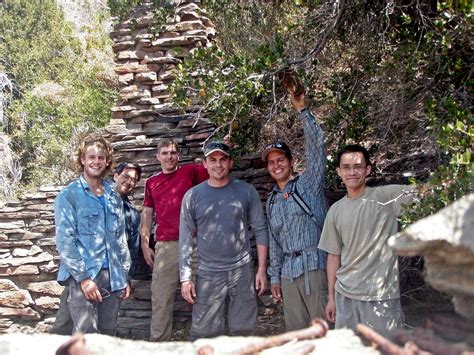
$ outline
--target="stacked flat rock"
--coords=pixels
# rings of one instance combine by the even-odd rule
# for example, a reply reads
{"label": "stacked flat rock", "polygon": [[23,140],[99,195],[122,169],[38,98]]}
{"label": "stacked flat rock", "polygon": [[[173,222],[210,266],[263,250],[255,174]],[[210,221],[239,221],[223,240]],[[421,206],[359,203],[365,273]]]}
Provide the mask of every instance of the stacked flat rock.
{"label": "stacked flat rock", "polygon": [[41,189],[36,193],[26,195],[17,202],[10,202],[0,209],[0,332],[43,330],[54,320],[54,316],[59,304],[59,297],[63,288],[55,281],[58,268],[58,258],[56,250],[54,237],[55,233],[53,203],[55,197],[59,191],[58,187],[46,187]]}
{"label": "stacked flat rock", "polygon": [[[173,137],[178,143],[181,150],[181,163],[193,162],[202,155],[202,143],[215,129],[203,112],[198,118],[191,114],[200,108],[194,107],[184,114],[172,106],[170,98],[170,86],[175,78],[175,69],[193,49],[210,45],[216,33],[212,23],[195,1],[175,1],[176,9],[174,20],[155,35],[151,34],[152,14],[146,5],[136,8],[128,19],[116,26],[111,34],[115,56],[115,69],[120,87],[119,98],[112,112],[110,123],[104,130],[106,137],[112,142],[115,162],[132,161],[140,164],[145,172],[134,194],[134,201],[137,206],[142,205],[144,180],[161,169],[155,157],[157,142],[163,137]],[[54,321],[62,288],[55,282],[60,258],[56,253],[53,202],[61,187],[40,188],[37,193],[24,195],[19,201],[0,205],[0,333],[48,331]],[[131,300],[123,303],[118,323],[118,336],[143,339],[148,339],[151,312],[150,291],[150,282],[146,280],[134,280],[135,293]],[[253,183],[264,200],[272,184],[261,160],[254,156],[243,156],[235,165],[233,175]],[[174,316],[176,325],[189,322],[191,308],[180,296],[178,289]],[[259,309],[261,322],[267,322],[269,317],[280,312],[272,302],[262,302]]]}

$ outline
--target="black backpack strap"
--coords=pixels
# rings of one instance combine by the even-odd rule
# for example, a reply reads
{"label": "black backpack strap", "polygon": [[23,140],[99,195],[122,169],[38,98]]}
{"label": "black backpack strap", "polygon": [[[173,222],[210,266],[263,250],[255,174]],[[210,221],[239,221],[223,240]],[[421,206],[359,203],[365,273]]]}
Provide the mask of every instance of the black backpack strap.
{"label": "black backpack strap", "polygon": [[298,176],[289,182],[293,185],[290,186],[290,190],[289,194],[293,197],[295,201],[300,207],[311,219],[316,225],[319,230],[322,230],[322,226],[320,224],[316,219],[311,209],[299,193],[297,189],[297,184],[296,184],[299,177],[300,176]]}
{"label": "black backpack strap", "polygon": [[276,195],[276,191],[272,190],[269,194],[269,198],[267,214],[269,216],[271,215],[273,206],[275,201]]}

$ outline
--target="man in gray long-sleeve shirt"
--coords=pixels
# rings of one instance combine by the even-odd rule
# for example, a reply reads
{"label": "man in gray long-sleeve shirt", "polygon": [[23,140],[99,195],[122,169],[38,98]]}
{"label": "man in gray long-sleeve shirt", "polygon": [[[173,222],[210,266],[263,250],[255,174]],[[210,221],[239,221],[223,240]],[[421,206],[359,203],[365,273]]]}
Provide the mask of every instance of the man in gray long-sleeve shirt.
{"label": "man in gray long-sleeve shirt", "polygon": [[[209,179],[189,190],[184,196],[181,209],[179,236],[181,294],[189,303],[194,304],[190,340],[205,337],[211,337],[224,334],[224,312],[225,300],[229,297],[228,328],[232,335],[245,334],[255,331],[257,318],[257,304],[255,294],[255,287],[262,294],[267,286],[266,265],[268,250],[268,238],[266,222],[258,193],[252,186],[242,181],[230,177],[229,173],[232,163],[229,146],[219,142],[211,142],[204,149],[204,164],[209,174]],[[250,235],[249,226],[256,235],[258,262],[258,270],[255,277],[255,284],[250,252]],[[191,267],[191,256],[195,239],[198,257],[198,265],[196,275],[196,286],[192,280]]]}
{"label": "man in gray long-sleeve shirt", "polygon": [[276,183],[267,200],[267,211],[270,239],[270,261],[269,272],[273,297],[278,301],[283,301],[286,331],[307,327],[313,317],[324,317],[324,311],[327,300],[326,260],[327,256],[325,252],[317,248],[326,214],[326,204],[324,194],[324,182],[326,170],[326,154],[324,144],[323,133],[315,118],[306,107],[304,93],[297,96],[291,94],[292,105],[298,112],[304,128],[306,164],[306,170],[300,175],[294,175],[292,155],[287,145],[281,142],[268,145],[262,153],[262,158],[267,164],[268,171]]}

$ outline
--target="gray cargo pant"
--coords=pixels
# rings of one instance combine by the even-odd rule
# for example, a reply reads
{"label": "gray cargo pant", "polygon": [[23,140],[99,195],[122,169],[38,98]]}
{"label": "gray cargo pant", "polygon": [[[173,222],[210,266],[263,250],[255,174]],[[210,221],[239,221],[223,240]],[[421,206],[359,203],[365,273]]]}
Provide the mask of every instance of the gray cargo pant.
{"label": "gray cargo pant", "polygon": [[355,300],[344,296],[336,291],[335,299],[336,303],[336,319],[335,328],[350,328],[354,330],[359,322],[370,327],[386,337],[390,335],[391,330],[401,327],[404,319],[400,301],[400,298],[377,301],[367,301]]}
{"label": "gray cargo pant", "polygon": [[99,333],[109,335],[115,335],[117,319],[121,301],[121,291],[111,292],[110,287],[109,273],[108,269],[101,269],[94,280],[101,293],[106,290],[111,296],[103,298],[103,302],[91,302],[86,299],[79,284],[71,277],[69,281],[69,310],[74,323],[73,328],[73,333],[79,332],[86,333]]}
{"label": "gray cargo pant", "polygon": [[239,335],[246,334],[256,329],[257,323],[257,302],[254,282],[255,276],[252,265],[250,263],[236,269],[228,271],[207,271],[197,270],[196,277],[196,297],[192,315],[192,325],[189,338],[192,341],[198,338],[211,337],[225,334],[225,310],[226,298],[229,298],[228,315],[228,328],[231,335]]}

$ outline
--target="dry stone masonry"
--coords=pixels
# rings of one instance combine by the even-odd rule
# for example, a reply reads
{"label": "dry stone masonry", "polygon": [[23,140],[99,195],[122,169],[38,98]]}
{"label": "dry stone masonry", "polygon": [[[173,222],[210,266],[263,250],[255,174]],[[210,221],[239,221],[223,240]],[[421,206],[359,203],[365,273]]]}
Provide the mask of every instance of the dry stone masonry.
{"label": "dry stone masonry", "polygon": [[[152,18],[146,8],[137,8],[130,19],[116,26],[111,34],[116,64],[115,70],[119,78],[120,88],[118,104],[112,110],[111,122],[106,131],[112,142],[117,159],[138,162],[143,168],[145,178],[160,170],[155,157],[157,142],[164,137],[173,137],[178,143],[181,150],[181,161],[185,163],[193,161],[201,155],[203,141],[215,130],[204,114],[198,120],[190,113],[180,113],[173,106],[170,99],[170,86],[174,80],[177,67],[193,49],[211,45],[216,33],[212,23],[196,2],[180,2],[176,9],[175,23],[170,24],[156,35],[150,33]],[[135,290],[133,298],[123,304],[119,321],[118,333],[120,336],[143,339],[148,338],[150,319],[150,281],[136,280],[133,285]],[[270,183],[267,173],[259,160],[248,155],[239,161],[234,175],[252,181],[264,197],[269,189]],[[175,323],[189,320],[191,308],[180,296],[178,291],[175,306]],[[136,200],[140,201],[143,197],[143,179],[135,193]],[[271,307],[260,312],[265,315],[274,311]]]}
{"label": "dry stone masonry", "polygon": [[34,329],[41,330],[47,329],[54,319],[54,316],[59,304],[59,297],[63,289],[55,280],[58,267],[58,257],[56,251],[54,235],[55,230],[54,221],[53,201],[59,190],[58,188],[44,188],[35,193],[26,195],[17,202],[10,202],[4,207],[0,209],[0,332],[25,331]]}
{"label": "dry stone masonry", "polygon": [[[175,77],[176,68],[194,48],[212,45],[216,33],[212,23],[195,0],[177,3],[174,21],[155,35],[151,34],[152,17],[146,7],[137,8],[128,20],[116,26],[111,34],[115,56],[115,67],[120,87],[119,99],[113,108],[110,123],[104,131],[114,148],[116,161],[135,161],[144,167],[144,175],[134,195],[134,201],[139,206],[143,197],[143,181],[161,168],[155,158],[157,142],[164,137],[174,137],[180,146],[182,163],[191,162],[200,157],[203,142],[215,129],[205,114],[197,120],[190,111],[183,114],[174,108],[170,99],[170,87]],[[0,205],[0,333],[48,331],[54,319],[62,289],[55,281],[59,260],[56,250],[53,202],[59,191],[60,187],[50,187],[24,196],[18,201]],[[472,283],[474,260],[473,233],[473,195],[452,206],[457,212],[445,211],[425,222],[421,221],[408,229],[392,242],[399,253],[407,255],[425,255],[428,279],[434,286],[454,294],[455,307],[463,316],[473,317],[473,305],[474,287]],[[133,280],[134,296],[123,304],[119,315],[118,336],[136,339],[148,339],[151,307],[149,280]],[[262,161],[254,156],[243,156],[237,162],[233,175],[253,183],[264,200],[272,184]],[[279,315],[279,310],[267,296],[259,307],[260,326],[267,322],[266,329],[273,326],[271,319]],[[190,319],[190,305],[181,299],[178,291],[175,307],[175,324],[179,324]],[[445,226],[453,226],[449,231]]]}
{"label": "dry stone masonry", "polygon": [[[189,112],[183,114],[174,108],[170,99],[170,87],[175,77],[176,68],[194,48],[211,45],[216,33],[212,23],[199,6],[199,1],[177,2],[174,22],[155,35],[151,35],[152,16],[146,6],[138,8],[123,23],[116,25],[111,34],[115,56],[115,69],[120,85],[119,99],[112,111],[110,123],[105,130],[105,135],[113,143],[116,161],[135,161],[144,168],[144,175],[134,194],[134,201],[139,206],[143,197],[143,185],[146,178],[159,170],[159,164],[155,158],[157,142],[164,137],[172,137],[179,143],[182,163],[191,162],[200,157],[203,142],[215,129],[204,114],[198,120]],[[60,188],[41,188],[37,193],[26,195],[17,202],[12,202],[0,207],[0,332],[26,332],[47,331],[53,322],[62,289],[55,281],[59,260],[55,246],[53,201]],[[120,314],[118,332],[119,336],[140,339],[149,338],[150,306],[150,280],[133,280],[134,297],[124,303]],[[269,178],[261,161],[252,156],[246,156],[238,160],[234,175],[252,182],[264,199],[271,184]],[[178,294],[175,306],[175,322],[179,323],[190,319],[190,306]],[[267,299],[260,307],[260,319],[271,318],[279,310]]]}

